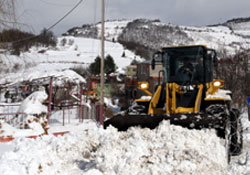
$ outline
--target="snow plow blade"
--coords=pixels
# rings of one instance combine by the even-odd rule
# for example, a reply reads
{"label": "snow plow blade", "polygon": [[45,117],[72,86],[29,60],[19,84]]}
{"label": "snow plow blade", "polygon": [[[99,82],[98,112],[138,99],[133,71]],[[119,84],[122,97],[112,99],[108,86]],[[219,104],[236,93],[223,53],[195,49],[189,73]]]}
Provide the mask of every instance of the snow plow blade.
{"label": "snow plow blade", "polygon": [[104,126],[105,130],[109,125],[111,125],[119,130],[117,131],[125,131],[129,128],[138,126],[138,127],[154,129],[164,120],[169,120],[171,124],[177,125],[191,129],[195,129],[212,128],[216,129],[219,131],[224,131],[225,125],[227,118],[225,117],[212,116],[205,114],[181,114],[161,115],[163,114],[157,115],[123,115],[119,114],[109,119],[104,122]]}

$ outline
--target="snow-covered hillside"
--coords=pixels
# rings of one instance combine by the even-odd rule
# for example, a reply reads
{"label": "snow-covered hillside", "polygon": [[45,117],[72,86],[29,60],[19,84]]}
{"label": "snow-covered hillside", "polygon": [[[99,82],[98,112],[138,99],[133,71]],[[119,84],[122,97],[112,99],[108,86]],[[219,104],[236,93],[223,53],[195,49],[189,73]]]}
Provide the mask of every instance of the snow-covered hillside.
{"label": "snow-covered hillside", "polygon": [[[98,38],[100,38],[101,30],[101,23],[96,23],[98,24],[90,25],[91,24],[84,25],[81,27],[76,27],[68,30],[64,35],[68,35],[78,37]],[[113,20],[111,21],[106,21],[105,24],[105,39],[109,41],[117,41],[118,36],[122,33],[123,29],[126,28],[127,24],[133,20]]]}
{"label": "snow-covered hillside", "polygon": [[[60,71],[67,69],[73,68],[77,66],[89,66],[90,63],[94,62],[95,58],[100,54],[100,40],[88,38],[84,38],[68,37],[58,37],[58,44],[56,48],[48,48],[34,47],[28,52],[22,53],[19,57],[11,55],[0,55],[0,59],[1,75],[0,84],[5,84],[12,83],[25,80],[28,78],[37,78],[43,74],[49,74],[49,72]],[[114,59],[115,63],[118,68],[117,71],[122,71],[135,59],[139,61],[143,60],[132,52],[123,48],[122,44],[106,41],[105,44],[105,55],[110,54]],[[62,40],[65,39],[66,43],[62,45]],[[125,52],[125,57],[122,57],[123,52]]]}
{"label": "snow-covered hillside", "polygon": [[[180,26],[172,24],[164,24],[158,20],[136,19],[138,20],[110,21],[106,22],[106,39],[110,40],[114,39],[115,41],[116,39],[121,43],[131,43],[135,44],[151,49],[156,50],[162,47],[176,45],[187,45],[200,44],[205,45],[218,51],[226,50],[229,54],[233,54],[237,51],[244,49],[248,49],[250,44],[250,20],[232,21],[225,24],[216,25],[210,26],[198,27],[184,26]],[[71,31],[65,34],[69,35],[73,35],[78,34],[77,36],[86,36],[88,30],[95,28],[97,32],[96,37],[100,36],[100,23],[92,25],[91,29],[88,27],[78,28],[75,30],[69,30]],[[147,56],[149,57],[152,52]]]}
{"label": "snow-covered hillside", "polygon": [[246,37],[249,38],[250,36],[250,18],[236,18],[238,19],[233,19],[226,22],[221,25],[226,26],[229,28],[235,33],[244,36],[242,37]]}

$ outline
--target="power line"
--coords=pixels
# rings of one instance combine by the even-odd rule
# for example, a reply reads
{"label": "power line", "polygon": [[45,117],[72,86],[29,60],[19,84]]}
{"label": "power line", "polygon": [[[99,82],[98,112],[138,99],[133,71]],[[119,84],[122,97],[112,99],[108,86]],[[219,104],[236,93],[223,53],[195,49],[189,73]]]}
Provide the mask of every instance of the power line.
{"label": "power line", "polygon": [[38,0],[46,4],[55,6],[68,7],[72,5],[73,4],[69,5],[71,4],[64,4],[54,3],[43,0]]}
{"label": "power line", "polygon": [[54,24],[50,27],[46,30],[48,30],[52,29],[54,27],[64,19],[78,7],[83,1],[84,0],[81,0],[68,12],[60,19]]}
{"label": "power line", "polygon": [[[52,29],[53,28],[63,20],[77,8],[83,1],[84,0],[79,0],[79,2],[70,10],[62,17],[52,25],[44,31],[46,31],[46,32]],[[12,43],[12,44],[28,40],[36,38],[40,36],[41,34],[34,36],[19,40],[10,42],[7,43]]]}

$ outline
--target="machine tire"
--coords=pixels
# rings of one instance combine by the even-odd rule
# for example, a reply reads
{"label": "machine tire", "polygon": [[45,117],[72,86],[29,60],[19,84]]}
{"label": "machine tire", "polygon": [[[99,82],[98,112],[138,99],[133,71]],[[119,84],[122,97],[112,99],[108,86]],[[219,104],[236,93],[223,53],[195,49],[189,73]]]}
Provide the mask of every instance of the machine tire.
{"label": "machine tire", "polygon": [[132,114],[137,115],[142,114],[146,114],[147,110],[145,106],[143,105],[139,105],[139,104],[135,102],[135,103],[132,104],[127,111],[127,114],[131,114],[134,115]]}
{"label": "machine tire", "polygon": [[218,137],[225,139],[225,143],[226,159],[228,163],[229,164],[231,160],[231,151],[232,145],[231,147],[232,137],[232,130],[230,114],[227,106],[223,104],[215,104],[208,106],[206,109],[207,114],[215,116],[219,118],[225,119],[225,120],[222,124],[221,122],[221,127],[217,128],[217,133]]}
{"label": "machine tire", "polygon": [[242,125],[241,121],[239,117],[239,111],[235,109],[234,109],[230,112],[231,130],[231,140],[230,151],[232,156],[236,156],[240,154],[241,154],[243,147],[243,137],[242,133],[243,133]]}
{"label": "machine tire", "polygon": [[226,155],[227,163],[229,164],[231,160],[231,127],[232,129],[231,124],[231,122],[229,118],[228,119],[225,124],[225,128],[224,132],[225,134],[225,145]]}

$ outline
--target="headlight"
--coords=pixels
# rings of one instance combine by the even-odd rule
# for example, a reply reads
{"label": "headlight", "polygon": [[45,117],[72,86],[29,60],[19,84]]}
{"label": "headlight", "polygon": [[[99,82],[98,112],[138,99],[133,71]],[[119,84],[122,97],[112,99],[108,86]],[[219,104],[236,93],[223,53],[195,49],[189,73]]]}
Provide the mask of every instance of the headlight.
{"label": "headlight", "polygon": [[139,85],[139,89],[145,90],[148,89],[149,85],[148,82],[139,82],[138,85]]}
{"label": "headlight", "polygon": [[147,87],[147,84],[143,83],[142,85],[141,83],[141,88],[144,89],[148,88]]}
{"label": "headlight", "polygon": [[224,82],[220,80],[214,80],[213,85],[215,87],[219,88],[224,86]]}

